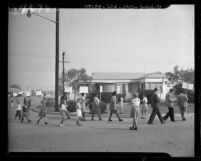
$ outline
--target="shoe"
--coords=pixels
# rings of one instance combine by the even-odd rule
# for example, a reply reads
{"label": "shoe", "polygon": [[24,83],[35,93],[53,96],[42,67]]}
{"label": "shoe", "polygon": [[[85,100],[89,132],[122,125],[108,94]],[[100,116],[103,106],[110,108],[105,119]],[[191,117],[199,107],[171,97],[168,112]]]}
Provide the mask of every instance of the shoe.
{"label": "shoe", "polygon": [[149,122],[148,122],[147,124],[154,124]]}
{"label": "shoe", "polygon": [[70,115],[69,117],[68,115],[67,119],[71,119]]}
{"label": "shoe", "polygon": [[165,121],[168,119],[164,118],[162,119]]}
{"label": "shoe", "polygon": [[181,119],[184,121],[186,121],[186,118]]}
{"label": "shoe", "polygon": [[39,120],[37,120],[37,124],[39,124]]}
{"label": "shoe", "polygon": [[45,122],[45,124],[48,124],[48,122]]}
{"label": "shoe", "polygon": [[112,121],[110,118],[108,121]]}
{"label": "shoe", "polygon": [[174,120],[172,120],[172,122],[177,122]]}
{"label": "shoe", "polygon": [[119,119],[119,121],[123,121],[123,119]]}
{"label": "shoe", "polygon": [[138,130],[137,125],[134,129],[134,130]]}
{"label": "shoe", "polygon": [[60,127],[63,127],[64,125],[60,123]]}
{"label": "shoe", "polygon": [[102,119],[99,119],[99,121],[102,121]]}
{"label": "shoe", "polygon": [[165,123],[165,121],[162,121],[161,124]]}
{"label": "shoe", "polygon": [[29,124],[31,121],[32,120],[28,120]]}
{"label": "shoe", "polygon": [[91,119],[91,121],[94,121],[94,119]]}

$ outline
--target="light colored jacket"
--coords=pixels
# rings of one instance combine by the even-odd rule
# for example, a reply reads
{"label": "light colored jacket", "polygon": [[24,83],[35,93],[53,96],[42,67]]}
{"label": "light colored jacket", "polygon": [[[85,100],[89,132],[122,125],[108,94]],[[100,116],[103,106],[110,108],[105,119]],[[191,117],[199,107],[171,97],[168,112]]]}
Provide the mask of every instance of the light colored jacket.
{"label": "light colored jacket", "polygon": [[186,95],[182,94],[180,94],[177,99],[177,103],[179,107],[187,107],[187,105],[188,97]]}
{"label": "light colored jacket", "polygon": [[173,101],[174,103],[174,98],[173,94],[172,94],[169,92],[167,93],[165,99],[166,97],[166,103],[168,107],[174,107]]}

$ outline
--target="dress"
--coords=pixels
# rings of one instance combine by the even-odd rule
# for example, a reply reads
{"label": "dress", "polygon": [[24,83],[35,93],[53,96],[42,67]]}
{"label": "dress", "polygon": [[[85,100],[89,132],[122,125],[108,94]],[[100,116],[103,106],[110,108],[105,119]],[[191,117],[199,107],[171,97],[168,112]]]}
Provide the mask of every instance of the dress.
{"label": "dress", "polygon": [[117,102],[116,96],[112,96],[111,98],[111,102],[109,108],[111,112],[112,113],[116,113],[117,111],[117,104],[116,106]]}
{"label": "dress", "polygon": [[41,108],[39,113],[39,117],[42,118],[42,117],[46,117],[46,99],[43,99],[41,102]]}
{"label": "dress", "polygon": [[138,98],[134,98],[136,99],[132,99],[131,104],[132,104],[132,108],[130,113],[130,117],[136,120],[139,119],[140,115],[140,111],[139,107],[140,103],[140,99]]}
{"label": "dress", "polygon": [[82,117],[82,113],[81,108],[82,110],[81,104],[78,102],[76,105],[76,109],[77,117]]}

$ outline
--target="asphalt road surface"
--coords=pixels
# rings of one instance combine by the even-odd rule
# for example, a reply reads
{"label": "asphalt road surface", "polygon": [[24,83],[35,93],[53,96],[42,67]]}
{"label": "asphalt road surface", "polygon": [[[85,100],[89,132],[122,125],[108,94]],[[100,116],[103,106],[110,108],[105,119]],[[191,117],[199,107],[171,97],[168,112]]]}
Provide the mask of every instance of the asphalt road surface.
{"label": "asphalt road surface", "polygon": [[132,119],[125,117],[123,122],[119,122],[115,115],[113,115],[113,122],[108,122],[108,114],[103,115],[103,121],[98,121],[98,117],[96,115],[94,121],[90,121],[90,117],[87,117],[87,121],[83,121],[80,123],[84,126],[77,127],[75,123],[77,117],[73,115],[70,120],[66,120],[64,128],[59,126],[60,116],[51,114],[47,115],[49,124],[45,126],[43,119],[38,126],[36,122],[38,118],[38,113],[31,111],[30,114],[31,123],[22,123],[18,120],[14,120],[14,111],[9,111],[8,131],[9,139],[9,151],[12,152],[164,152],[170,154],[171,156],[178,157],[188,156],[190,157],[194,156],[194,114],[192,113],[187,115],[187,121],[182,121],[180,115],[175,114],[176,122],[171,122],[168,119],[165,124],[161,124],[156,115],[153,125],[147,125],[147,119],[140,119],[138,122],[138,131],[134,131],[128,130],[132,123]]}

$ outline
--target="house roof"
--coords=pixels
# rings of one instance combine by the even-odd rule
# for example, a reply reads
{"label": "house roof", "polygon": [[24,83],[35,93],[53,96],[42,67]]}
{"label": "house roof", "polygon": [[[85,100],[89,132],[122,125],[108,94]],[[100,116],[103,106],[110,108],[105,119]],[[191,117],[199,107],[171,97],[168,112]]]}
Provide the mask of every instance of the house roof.
{"label": "house roof", "polygon": [[106,72],[108,73],[100,72],[95,72],[97,73],[93,73],[92,76],[93,80],[123,80],[138,79],[140,77],[141,77],[146,74],[142,73],[127,73],[111,72]]}
{"label": "house roof", "polygon": [[154,73],[145,74],[144,76],[140,77],[141,78],[166,78],[166,77],[165,73],[158,72],[154,72]]}
{"label": "house roof", "polygon": [[129,80],[134,79],[151,78],[166,78],[165,73],[158,72],[146,74],[144,73],[127,73],[111,72],[106,72],[108,73],[100,72],[95,72],[97,73],[92,73],[92,76],[93,80]]}

